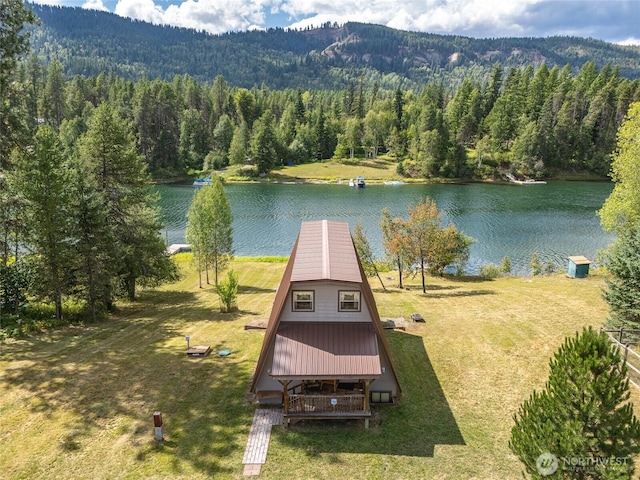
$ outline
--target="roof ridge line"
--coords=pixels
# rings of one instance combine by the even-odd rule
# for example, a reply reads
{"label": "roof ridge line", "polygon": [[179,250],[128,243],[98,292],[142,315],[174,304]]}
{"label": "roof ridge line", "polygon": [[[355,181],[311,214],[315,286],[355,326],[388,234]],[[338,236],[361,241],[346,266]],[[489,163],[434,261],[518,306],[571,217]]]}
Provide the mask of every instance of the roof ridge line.
{"label": "roof ridge line", "polygon": [[331,274],[329,248],[329,241],[328,222],[325,218],[322,222],[322,252],[323,270],[323,274],[324,278],[331,278]]}

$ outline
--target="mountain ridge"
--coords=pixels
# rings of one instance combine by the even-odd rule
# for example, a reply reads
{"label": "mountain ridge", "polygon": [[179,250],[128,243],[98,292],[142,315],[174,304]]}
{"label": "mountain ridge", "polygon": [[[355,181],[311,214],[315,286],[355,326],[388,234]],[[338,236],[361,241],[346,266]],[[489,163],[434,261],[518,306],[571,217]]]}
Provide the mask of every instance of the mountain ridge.
{"label": "mountain ridge", "polygon": [[201,82],[212,82],[216,75],[222,75],[232,85],[248,88],[265,86],[272,89],[292,88],[311,89],[342,89],[362,78],[368,83],[376,83],[382,88],[420,88],[429,82],[441,82],[454,87],[467,77],[486,79],[497,61],[505,68],[545,64],[550,67],[570,65],[575,72],[587,61],[594,60],[600,69],[606,63],[618,68],[621,75],[631,79],[640,78],[640,47],[623,46],[592,39],[575,37],[515,38],[478,39],[467,37],[395,30],[386,26],[351,22],[343,25],[325,24],[317,28],[302,30],[272,29],[214,35],[184,28],[154,25],[101,11],[33,4],[32,8],[41,20],[41,26],[30,27],[32,52],[45,62],[57,59],[65,66],[65,74],[93,76],[106,72],[133,79],[145,77],[169,80],[176,75],[188,74]]}

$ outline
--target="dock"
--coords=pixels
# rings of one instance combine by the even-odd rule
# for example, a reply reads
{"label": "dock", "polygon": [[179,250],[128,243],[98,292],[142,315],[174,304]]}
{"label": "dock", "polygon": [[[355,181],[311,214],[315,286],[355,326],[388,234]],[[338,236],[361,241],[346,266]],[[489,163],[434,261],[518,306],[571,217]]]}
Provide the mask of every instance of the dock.
{"label": "dock", "polygon": [[167,254],[172,255],[183,252],[190,252],[192,247],[188,244],[173,244],[167,247]]}

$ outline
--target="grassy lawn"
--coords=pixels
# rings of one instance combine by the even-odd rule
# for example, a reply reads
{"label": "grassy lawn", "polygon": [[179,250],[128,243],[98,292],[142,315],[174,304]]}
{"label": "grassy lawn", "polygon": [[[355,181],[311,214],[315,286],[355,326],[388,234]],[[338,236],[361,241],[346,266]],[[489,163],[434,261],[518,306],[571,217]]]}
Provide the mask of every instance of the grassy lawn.
{"label": "grassy lawn", "polygon": [[263,181],[282,182],[296,182],[311,181],[335,183],[339,181],[347,183],[350,178],[354,178],[359,175],[363,175],[367,183],[381,183],[387,180],[398,180],[403,179],[396,172],[396,162],[392,160],[381,157],[375,160],[367,159],[341,160],[332,160],[288,166],[272,170]]}
{"label": "grassy lawn", "polygon": [[[184,253],[180,255],[185,277],[178,283],[142,293],[138,302],[124,305],[109,322],[83,327],[72,327],[24,339],[10,340],[0,345],[0,478],[104,478],[242,478],[242,456],[255,406],[248,401],[247,392],[264,333],[243,330],[250,320],[267,317],[285,264],[238,259],[233,266],[240,279],[239,313],[219,315],[217,298],[211,286],[201,289]],[[370,431],[363,430],[361,422],[302,422],[287,430],[274,427],[267,461],[260,478],[503,479],[520,477],[521,466],[507,447],[513,414],[528,395],[546,381],[549,358],[567,336],[586,325],[600,326],[607,313],[599,294],[604,281],[596,275],[580,281],[559,275],[545,278],[503,278],[491,281],[468,279],[429,279],[429,291],[422,295],[417,278],[409,283],[410,290],[381,289],[377,280],[372,281],[381,317],[408,317],[413,311],[422,313],[427,323],[411,325],[407,331],[387,332],[403,392],[400,404],[376,408]],[[210,344],[214,350],[231,349],[230,357],[186,358],[184,335],[191,335],[191,345]],[[152,416],[155,410],[163,411],[165,442],[155,443]],[[634,390],[633,399],[639,405],[640,397]]]}

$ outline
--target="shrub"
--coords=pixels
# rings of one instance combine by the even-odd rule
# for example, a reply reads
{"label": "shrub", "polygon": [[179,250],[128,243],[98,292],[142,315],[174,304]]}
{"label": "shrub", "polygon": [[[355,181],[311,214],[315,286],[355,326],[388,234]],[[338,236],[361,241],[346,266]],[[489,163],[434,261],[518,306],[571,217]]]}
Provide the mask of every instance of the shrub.
{"label": "shrub", "polygon": [[221,304],[221,313],[228,313],[237,310],[237,305],[236,303],[237,299],[238,285],[239,285],[237,276],[234,274],[233,270],[228,270],[226,279],[221,281],[216,284],[216,290],[219,296]]}
{"label": "shrub", "polygon": [[509,257],[505,256],[502,260],[502,267],[501,269],[503,273],[507,274],[511,273],[512,269],[511,261],[510,261]]}
{"label": "shrub", "polygon": [[532,271],[532,276],[537,276],[541,274],[542,272],[542,266],[539,260],[538,255],[535,251],[532,255],[530,266]]}
{"label": "shrub", "polygon": [[479,269],[479,275],[484,278],[491,279],[499,277],[503,271],[499,266],[492,264],[483,264]]}

